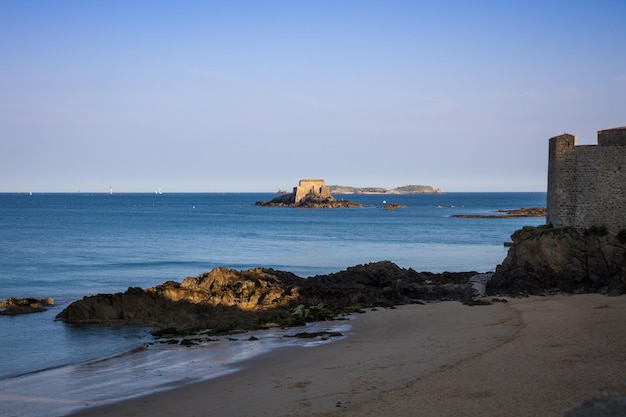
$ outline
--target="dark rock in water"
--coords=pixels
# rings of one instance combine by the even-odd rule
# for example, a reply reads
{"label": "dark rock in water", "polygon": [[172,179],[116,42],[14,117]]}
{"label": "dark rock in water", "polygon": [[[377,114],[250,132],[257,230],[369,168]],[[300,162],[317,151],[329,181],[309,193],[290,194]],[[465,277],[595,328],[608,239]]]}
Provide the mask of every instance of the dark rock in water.
{"label": "dark rock in water", "polygon": [[626,381],[604,389],[596,396],[586,401],[578,407],[566,414],[565,417],[621,417],[626,416]]}
{"label": "dark rock in water", "polygon": [[315,338],[321,338],[325,339],[329,337],[339,337],[343,336],[343,334],[339,332],[335,332],[324,331],[320,332],[300,332],[293,335],[285,335],[284,337],[302,338],[306,339]]}
{"label": "dark rock in water", "polygon": [[268,202],[266,201],[259,201],[254,204],[261,206],[282,207],[313,208],[359,208],[364,206],[362,204],[346,200],[338,200],[331,196],[323,196],[315,193],[311,193],[297,203],[293,203],[293,194],[285,194],[277,197]]}
{"label": "dark rock in water", "polygon": [[550,226],[525,227],[512,235],[513,242],[503,263],[497,267],[495,273],[487,283],[487,293],[512,295],[527,294],[543,294],[558,291],[572,293],[602,293],[617,295],[626,293],[626,245],[615,235],[602,228],[581,229],[577,228],[554,228]]}
{"label": "dark rock in water", "polygon": [[405,269],[387,261],[358,265],[333,274],[302,278],[288,272],[264,268],[255,268],[244,271],[232,270],[222,267],[196,277],[185,278],[181,283],[170,281],[156,287],[143,290],[139,288],[130,288],[124,293],[95,295],[76,301],[64,309],[56,318],[72,323],[90,323],[108,325],[121,323],[146,325],[178,332],[188,329],[207,328],[217,331],[223,330],[260,328],[267,327],[269,323],[292,323],[324,319],[345,311],[364,307],[389,306],[425,301],[454,300],[472,302],[475,293],[468,281],[476,272],[460,273],[419,273],[411,269]]}
{"label": "dark rock in water", "polygon": [[293,193],[284,193],[269,201],[257,201],[254,205],[264,206],[285,207],[289,207],[294,206],[294,197]]}
{"label": "dark rock in water", "polygon": [[47,310],[42,307],[20,306],[15,306],[6,309],[2,311],[0,311],[0,315],[13,316],[24,314],[28,314],[32,313],[43,312]]}
{"label": "dark rock in water", "polygon": [[386,210],[394,210],[400,208],[408,208],[406,207],[408,206],[397,203],[388,203],[382,206],[382,208]]}
{"label": "dark rock in water", "polygon": [[498,210],[497,212],[502,214],[485,215],[467,214],[453,215],[450,217],[463,218],[499,218],[503,219],[508,218],[516,218],[539,217],[546,217],[546,208],[539,207],[537,208],[525,208],[509,210]]}
{"label": "dark rock in water", "polygon": [[192,339],[187,338],[180,340],[180,345],[190,347],[198,344],[198,342]]}
{"label": "dark rock in water", "polygon": [[54,300],[51,298],[36,299],[38,298],[8,298],[8,299],[0,301],[0,308],[4,308],[6,310],[0,311],[0,315],[6,315],[10,316],[40,312],[46,311],[45,305],[46,306],[54,305]]}

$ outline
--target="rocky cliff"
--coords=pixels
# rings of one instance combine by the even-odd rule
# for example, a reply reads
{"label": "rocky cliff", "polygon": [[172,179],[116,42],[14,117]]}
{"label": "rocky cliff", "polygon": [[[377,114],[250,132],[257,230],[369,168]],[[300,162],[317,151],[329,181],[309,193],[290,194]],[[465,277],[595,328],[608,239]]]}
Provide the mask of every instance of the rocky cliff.
{"label": "rocky cliff", "polygon": [[602,228],[581,229],[575,228],[554,228],[550,226],[526,227],[512,234],[512,244],[502,264],[498,266],[491,280],[487,284],[487,294],[499,293],[511,295],[524,294],[542,294],[548,292],[560,291],[572,293],[583,292],[597,292],[615,295],[626,293],[626,236],[622,233],[615,235]]}

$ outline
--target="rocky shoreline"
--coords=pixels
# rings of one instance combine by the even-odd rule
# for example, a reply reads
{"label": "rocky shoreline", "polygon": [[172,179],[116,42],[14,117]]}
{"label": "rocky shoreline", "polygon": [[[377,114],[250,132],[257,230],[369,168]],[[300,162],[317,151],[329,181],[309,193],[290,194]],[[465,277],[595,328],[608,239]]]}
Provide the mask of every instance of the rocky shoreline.
{"label": "rocky shoreline", "polygon": [[71,323],[108,325],[119,324],[139,324],[161,329],[170,328],[185,330],[202,328],[222,331],[263,328],[270,323],[285,325],[301,324],[306,321],[325,320],[344,313],[368,307],[389,307],[397,305],[452,300],[470,305],[487,304],[498,301],[497,296],[520,296],[563,293],[598,293],[617,295],[626,293],[626,239],[600,230],[541,227],[524,227],[514,233],[508,255],[492,274],[479,274],[475,271],[437,274],[402,268],[392,262],[384,261],[350,267],[340,272],[303,278],[289,272],[265,268],[257,268],[241,271],[221,267],[195,277],[189,277],[180,282],[170,281],[149,289],[131,288],[123,293],[88,296],[70,304],[56,318]]}
{"label": "rocky shoreline", "polygon": [[195,277],[189,277],[180,282],[170,281],[149,289],[129,288],[125,293],[93,295],[74,302],[57,315],[57,319],[70,323],[107,325],[134,324],[149,326],[159,329],[176,329],[183,332],[192,329],[209,329],[219,332],[226,332],[238,329],[247,330],[267,327],[271,323],[290,326],[302,324],[307,321],[325,320],[341,314],[369,307],[390,307],[395,305],[448,300],[455,300],[470,304],[477,302],[475,291],[469,281],[476,272],[432,274],[401,268],[388,260],[364,265],[358,265],[336,273],[303,278],[289,272],[265,268],[257,268],[241,271],[221,267]]}
{"label": "rocky shoreline", "polygon": [[[102,325],[123,324],[137,324],[161,328],[172,327],[181,329],[206,328],[225,330],[236,328],[261,328],[269,322],[278,322],[288,325],[306,321],[323,320],[358,308],[453,300],[470,305],[493,302],[484,296],[519,296],[563,293],[598,293],[617,295],[626,294],[626,233],[614,235],[602,228],[582,229],[541,226],[524,228],[513,233],[507,256],[493,273],[480,274],[475,271],[437,274],[402,268],[389,261],[384,261],[350,267],[337,273],[303,278],[289,272],[265,268],[254,268],[243,272],[222,267],[195,277],[188,277],[181,282],[169,281],[150,289],[131,287],[125,293],[92,295],[74,302],[57,315],[57,319],[72,323],[90,323]],[[53,299],[10,298],[0,302],[0,315],[14,315],[45,311],[45,307],[54,304]],[[307,311],[300,318],[296,311]]]}

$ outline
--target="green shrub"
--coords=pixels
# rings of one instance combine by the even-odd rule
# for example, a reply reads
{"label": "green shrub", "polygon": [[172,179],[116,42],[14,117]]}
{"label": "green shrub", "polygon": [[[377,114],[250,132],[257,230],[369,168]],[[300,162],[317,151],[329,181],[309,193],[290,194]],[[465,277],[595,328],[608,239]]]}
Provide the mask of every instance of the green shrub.
{"label": "green shrub", "polygon": [[617,236],[616,236],[618,240],[621,244],[626,244],[626,229],[621,229],[617,234]]}
{"label": "green shrub", "polygon": [[550,224],[546,225],[542,225],[535,228],[529,227],[528,228],[531,232],[535,229],[538,230],[540,236],[550,235],[554,235],[558,237],[561,237],[572,234],[575,230],[575,228],[569,226],[559,227],[555,227]]}

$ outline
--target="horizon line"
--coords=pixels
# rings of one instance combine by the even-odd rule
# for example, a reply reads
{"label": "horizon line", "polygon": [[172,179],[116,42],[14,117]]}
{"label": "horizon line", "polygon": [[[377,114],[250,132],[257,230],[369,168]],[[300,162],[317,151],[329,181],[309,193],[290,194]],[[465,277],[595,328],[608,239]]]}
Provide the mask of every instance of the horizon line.
{"label": "horizon line", "polygon": [[[0,191],[0,194],[23,194],[27,195],[36,194],[104,194],[108,195],[135,194],[153,194],[157,195],[172,194],[281,194],[281,192],[275,191],[170,191],[157,193],[153,191],[116,191],[112,192],[106,191],[84,191],[81,190],[77,191]],[[414,195],[418,194],[429,195],[437,195],[453,193],[547,193],[546,189],[542,191],[530,190],[523,191],[518,190],[512,191],[513,190],[505,191],[500,190],[498,191],[450,191],[432,192],[382,193],[371,192],[355,193],[333,193],[331,194],[354,195],[374,195],[378,194],[401,195]]]}

